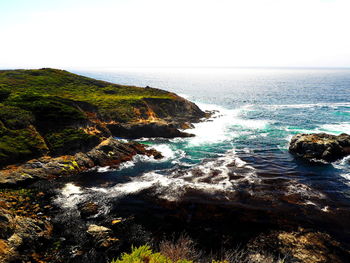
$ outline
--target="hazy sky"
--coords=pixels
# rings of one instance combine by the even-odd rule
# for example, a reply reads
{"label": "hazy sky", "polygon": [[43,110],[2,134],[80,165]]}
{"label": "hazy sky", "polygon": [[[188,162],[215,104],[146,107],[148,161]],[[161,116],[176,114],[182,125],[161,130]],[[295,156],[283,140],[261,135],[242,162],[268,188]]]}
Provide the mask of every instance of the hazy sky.
{"label": "hazy sky", "polygon": [[0,0],[0,68],[18,68],[41,67],[73,68],[121,67],[224,66],[257,66],[350,67],[350,0],[189,0],[38,0]]}

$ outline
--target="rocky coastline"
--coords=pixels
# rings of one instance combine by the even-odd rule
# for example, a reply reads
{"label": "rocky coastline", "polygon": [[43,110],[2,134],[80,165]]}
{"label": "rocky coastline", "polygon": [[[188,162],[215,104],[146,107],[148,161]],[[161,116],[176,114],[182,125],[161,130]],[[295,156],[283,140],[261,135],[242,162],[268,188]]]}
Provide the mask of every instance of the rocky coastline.
{"label": "rocky coastline", "polygon": [[[49,262],[59,260],[50,258],[48,253],[40,253],[42,249],[55,249],[55,242],[61,242],[54,238],[56,229],[49,216],[53,208],[50,200],[52,193],[47,185],[54,186],[56,180],[73,176],[97,167],[118,168],[121,163],[130,161],[137,155],[144,155],[157,159],[164,157],[160,152],[139,143],[120,140],[115,138],[163,137],[168,138],[194,136],[178,129],[187,128],[211,114],[200,110],[195,104],[172,93],[148,87],[144,88],[117,85],[80,76],[62,70],[48,69],[39,70],[18,70],[0,71],[0,208],[0,262],[12,262],[25,261],[40,262],[44,259]],[[91,225],[87,232],[89,237],[97,242],[111,230],[101,226]],[[94,90],[98,99],[85,101],[84,89]],[[116,240],[112,238],[107,242],[105,237],[100,246],[107,247]],[[42,87],[35,81],[40,77],[46,79]],[[89,214],[93,205],[82,208]],[[45,185],[45,192],[38,185]],[[20,84],[22,89],[16,90]]]}
{"label": "rocky coastline", "polygon": [[[289,181],[274,186],[268,178],[263,178],[260,183],[252,186],[244,177],[252,172],[250,168],[238,164],[233,160],[226,165],[230,182],[234,182],[239,191],[206,193],[190,189],[181,200],[172,201],[159,198],[155,193],[163,190],[152,188],[146,189],[131,196],[123,196],[120,200],[108,199],[102,193],[99,197],[109,204],[107,212],[101,213],[101,205],[94,195],[64,211],[56,199],[61,196],[78,199],[79,187],[69,184],[72,178],[88,180],[93,170],[102,167],[115,169],[139,156],[146,156],[155,160],[162,159],[162,153],[145,145],[124,139],[152,138],[157,137],[170,138],[195,136],[184,130],[210,116],[211,112],[204,112],[193,103],[172,93],[148,87],[143,88],[113,84],[76,75],[65,71],[52,69],[0,71],[0,262],[83,262],[108,263],[132,247],[154,243],[156,248],[166,238],[177,238],[182,230],[194,237],[203,251],[197,253],[209,256],[197,262],[212,262],[209,255],[234,247],[244,246],[244,262],[258,262],[262,263],[285,262],[323,263],[332,262],[343,263],[350,259],[350,248],[327,232],[335,219],[312,206],[305,206],[302,194],[288,194]],[[349,155],[350,136],[345,134],[337,136],[325,134],[298,134],[291,139],[289,151],[299,158],[314,162],[332,162]],[[187,171],[194,178],[186,177],[187,181],[210,182],[213,186],[224,177],[223,172],[212,167],[207,167],[206,171],[195,169],[175,172],[175,178],[184,177]],[[317,230],[308,222],[302,221],[304,216],[309,218],[322,217],[328,226]],[[229,262],[222,253],[217,262]],[[347,213],[339,209],[344,219],[350,219]]]}
{"label": "rocky coastline", "polygon": [[88,170],[97,167],[103,167],[118,168],[120,164],[127,161],[131,161],[134,156],[138,154],[150,156],[154,157],[156,160],[162,158],[162,154],[153,149],[149,149],[141,144],[133,142],[121,142],[113,138],[108,138],[89,151],[85,152],[79,152],[74,155],[67,155],[56,157],[45,156],[17,165],[10,165],[0,170],[0,188],[24,186],[39,180],[51,180],[63,176],[71,176]]}

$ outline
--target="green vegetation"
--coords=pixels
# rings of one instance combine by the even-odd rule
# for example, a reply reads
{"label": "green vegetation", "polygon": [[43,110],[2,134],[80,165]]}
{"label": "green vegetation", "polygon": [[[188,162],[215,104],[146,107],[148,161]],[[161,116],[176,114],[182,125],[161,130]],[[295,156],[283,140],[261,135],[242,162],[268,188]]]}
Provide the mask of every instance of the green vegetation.
{"label": "green vegetation", "polygon": [[202,250],[199,250],[193,240],[186,235],[182,235],[176,240],[171,241],[166,240],[159,243],[159,252],[153,252],[150,246],[146,245],[138,247],[132,247],[131,252],[122,254],[119,259],[115,260],[109,263],[186,263],[197,263],[201,262],[216,263],[252,263],[258,261],[262,263],[282,263],[286,262],[286,256],[275,256],[269,253],[262,251],[255,250],[251,251],[243,248],[227,249],[223,249],[215,253],[211,252],[209,254]]}
{"label": "green vegetation", "polygon": [[0,104],[0,164],[8,164],[39,156],[48,151],[48,149],[44,140],[41,136],[31,124],[33,117],[30,113],[18,108],[5,106]]}
{"label": "green vegetation", "polygon": [[171,93],[157,89],[118,85],[73,74],[66,71],[46,68],[37,70],[0,70],[0,166],[38,157],[46,153],[53,154],[67,154],[95,146],[99,141],[97,136],[86,134],[82,129],[105,121],[128,122],[136,121],[142,118],[148,118],[149,109],[146,100],[152,98],[177,100],[177,96]]}
{"label": "green vegetation", "polygon": [[46,145],[42,138],[35,132],[31,133],[30,130],[20,130],[16,131],[10,131],[4,135],[0,136],[0,164],[8,164],[13,163],[40,156],[48,150]]}
{"label": "green vegetation", "polygon": [[6,105],[4,105],[0,103],[0,121],[2,121],[4,125],[10,129],[19,129],[28,127],[28,126],[34,122],[34,117],[32,113],[28,111],[24,110],[20,108]]}
{"label": "green vegetation", "polygon": [[[138,117],[134,111],[134,107],[142,105],[147,107],[142,98],[152,98],[175,99],[174,95],[168,92],[151,88],[143,88],[131,86],[126,86],[114,84],[85,77],[70,73],[66,71],[53,69],[40,69],[38,70],[16,70],[0,71],[0,99],[7,101],[12,105],[21,106],[29,110],[44,106],[42,100],[50,100],[51,105],[57,103],[56,108],[61,108],[63,104],[67,105],[67,101],[75,101],[86,102],[99,108],[100,113],[103,118],[121,121],[129,121]],[[28,101],[32,101],[39,100],[36,104],[32,106],[28,105]],[[10,95],[7,93],[11,91]]]}
{"label": "green vegetation", "polygon": [[47,127],[47,123],[51,123],[55,127],[57,126],[73,124],[80,121],[82,122],[87,119],[84,113],[75,107],[71,105],[73,103],[58,97],[53,97],[46,95],[37,95],[39,94],[25,92],[21,94],[15,94],[6,100],[7,104],[21,108],[31,112],[34,115],[37,122],[41,127],[40,123],[45,123],[44,127]]}
{"label": "green vegetation", "polygon": [[65,129],[58,132],[51,133],[46,135],[47,142],[50,149],[53,154],[59,154],[72,153],[78,149],[80,150],[84,148],[90,148],[87,146],[93,147],[99,143],[99,138],[94,135],[87,134],[83,131],[78,129]]}
{"label": "green vegetation", "polygon": [[190,263],[193,261],[189,261],[185,259],[181,259],[176,261],[173,261],[160,253],[154,253],[148,245],[144,245],[137,248],[133,247],[131,253],[129,254],[126,253],[122,254],[121,258],[117,260],[113,260],[112,263]]}

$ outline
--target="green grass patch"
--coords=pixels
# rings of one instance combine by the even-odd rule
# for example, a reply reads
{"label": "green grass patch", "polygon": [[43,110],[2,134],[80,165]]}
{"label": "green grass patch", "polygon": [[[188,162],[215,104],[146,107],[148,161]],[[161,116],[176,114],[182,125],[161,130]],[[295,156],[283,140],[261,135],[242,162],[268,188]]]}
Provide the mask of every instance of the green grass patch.
{"label": "green grass patch", "polygon": [[175,261],[175,262],[166,257],[160,253],[154,253],[151,248],[147,245],[145,245],[137,248],[133,246],[131,253],[125,253],[119,258],[121,259],[114,260],[110,263],[192,263],[192,261],[184,260],[186,259]]}
{"label": "green grass patch", "polygon": [[65,129],[61,131],[48,134],[45,137],[49,148],[52,154],[56,155],[63,154],[67,154],[76,152],[76,151],[85,149],[86,150],[95,146],[99,143],[99,138],[94,135],[90,135],[79,129]]}
{"label": "green grass patch", "polygon": [[0,141],[0,166],[26,160],[40,156],[49,150],[48,149],[45,142],[38,132],[32,127],[30,127],[23,129],[15,130],[7,129],[0,121],[0,134],[1,132]]}
{"label": "green grass patch", "polygon": [[0,103],[0,120],[3,124],[5,126],[10,129],[19,129],[27,127],[34,122],[35,119],[32,113],[21,108],[7,105],[4,105]]}
{"label": "green grass patch", "polygon": [[[159,89],[120,85],[111,83],[73,74],[63,70],[49,69],[40,69],[38,70],[6,70],[0,71],[0,100],[9,105],[20,107],[26,110],[33,112],[36,118],[41,119],[47,118],[54,119],[60,119],[57,117],[68,118],[70,116],[78,118],[84,118],[77,108],[72,102],[79,101],[88,103],[98,108],[102,118],[115,121],[126,122],[135,120],[138,116],[134,109],[137,107],[147,111],[147,107],[143,99],[147,98],[170,99],[178,98],[173,94]],[[1,91],[4,91],[2,96]]]}
{"label": "green grass patch", "polygon": [[28,92],[20,93],[21,94],[16,93],[6,100],[6,104],[20,108],[30,112],[34,115],[37,122],[53,123],[57,125],[67,125],[81,121],[85,121],[87,119],[84,113],[76,107],[72,105],[72,102],[58,97],[54,97],[46,95],[42,95],[35,93]]}

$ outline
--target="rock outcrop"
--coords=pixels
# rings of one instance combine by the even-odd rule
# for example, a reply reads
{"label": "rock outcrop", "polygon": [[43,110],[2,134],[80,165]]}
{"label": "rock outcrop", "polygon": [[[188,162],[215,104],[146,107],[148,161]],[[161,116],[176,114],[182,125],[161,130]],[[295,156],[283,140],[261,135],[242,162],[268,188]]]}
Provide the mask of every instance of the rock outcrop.
{"label": "rock outcrop", "polygon": [[52,179],[61,176],[65,176],[79,173],[94,167],[99,166],[103,167],[108,166],[116,168],[123,162],[132,160],[133,156],[140,154],[152,156],[156,159],[162,158],[162,155],[154,149],[149,149],[144,145],[134,142],[122,142],[113,138],[109,138],[88,152],[80,152],[74,155],[67,155],[53,158],[46,156],[28,161],[28,162],[18,166],[12,165],[0,170],[0,187],[19,186],[40,179]]}
{"label": "rock outcrop", "polygon": [[301,158],[309,161],[313,161],[332,162],[340,159],[350,154],[350,135],[346,134],[342,134],[337,136],[324,133],[319,133],[317,134],[299,134],[294,136],[291,140],[289,148],[290,152]]}

